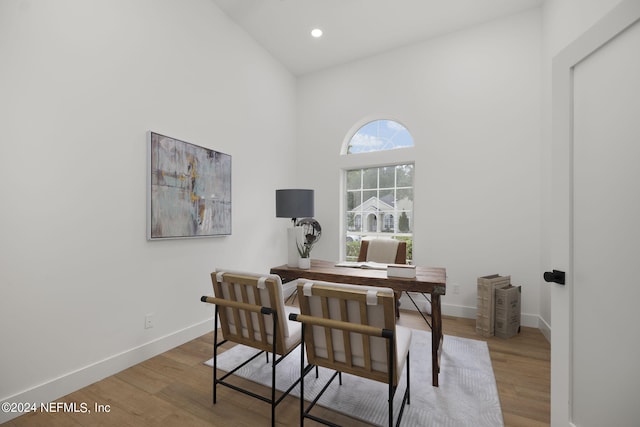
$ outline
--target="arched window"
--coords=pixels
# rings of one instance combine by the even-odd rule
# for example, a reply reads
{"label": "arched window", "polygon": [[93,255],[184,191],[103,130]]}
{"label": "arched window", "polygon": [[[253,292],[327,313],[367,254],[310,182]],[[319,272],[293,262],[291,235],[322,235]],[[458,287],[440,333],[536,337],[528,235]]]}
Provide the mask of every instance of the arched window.
{"label": "arched window", "polygon": [[392,120],[384,119],[372,121],[359,128],[357,132],[352,136],[347,147],[347,154],[351,154],[387,150],[399,148],[411,147],[414,145],[412,137],[406,128],[401,124]]}
{"label": "arched window", "polygon": [[[360,168],[351,166],[345,170],[344,188],[345,206],[345,241],[346,245],[345,256],[346,260],[353,261],[357,259],[361,240],[375,238],[393,238],[407,242],[407,262],[412,260],[413,223],[414,163],[404,163],[381,166],[378,158],[368,165],[363,156],[363,162],[355,162]],[[406,127],[394,120],[381,119],[371,121],[360,127],[349,138],[344,155],[354,157],[362,153],[390,150],[414,146],[413,138]]]}

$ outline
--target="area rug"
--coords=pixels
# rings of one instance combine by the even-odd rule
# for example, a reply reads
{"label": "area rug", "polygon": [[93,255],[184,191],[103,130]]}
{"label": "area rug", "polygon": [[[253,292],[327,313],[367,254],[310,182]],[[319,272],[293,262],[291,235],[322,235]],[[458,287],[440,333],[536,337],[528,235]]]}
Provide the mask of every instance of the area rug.
{"label": "area rug", "polygon": [[[410,349],[411,363],[411,404],[406,406],[402,421],[403,426],[445,427],[472,426],[500,427],[504,425],[495,379],[486,342],[445,335],[444,341],[438,387],[432,387],[431,362],[431,333],[424,331],[413,330],[412,341]],[[387,386],[378,382],[344,374],[342,386],[335,380],[319,401],[320,405],[375,425],[386,425],[388,419]],[[279,390],[286,389],[300,374],[300,347],[278,364],[276,384]],[[235,373],[265,386],[270,386],[271,370],[264,357],[259,357]],[[218,369],[228,371],[257,351],[242,345],[237,345],[218,356]],[[305,379],[305,399],[313,398],[333,373],[329,370],[321,368],[318,380],[312,372]],[[394,403],[394,414],[397,416],[405,388],[406,374],[404,372]],[[292,390],[293,396],[299,396],[299,388]],[[212,367],[212,359],[204,363]]]}

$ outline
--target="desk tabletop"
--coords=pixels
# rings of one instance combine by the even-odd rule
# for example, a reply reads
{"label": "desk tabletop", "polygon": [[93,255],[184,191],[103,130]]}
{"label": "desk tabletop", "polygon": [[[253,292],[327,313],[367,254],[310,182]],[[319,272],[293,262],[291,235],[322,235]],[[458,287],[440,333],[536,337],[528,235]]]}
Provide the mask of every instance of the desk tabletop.
{"label": "desk tabletop", "polygon": [[381,270],[365,268],[337,267],[335,262],[315,259],[311,259],[311,269],[301,269],[284,265],[272,268],[270,273],[279,275],[284,282],[302,278],[333,282],[358,284],[363,285],[389,287],[397,291],[421,292],[442,295],[446,294],[446,269],[438,267],[422,267],[416,266],[416,278],[409,278],[387,277],[387,270]]}

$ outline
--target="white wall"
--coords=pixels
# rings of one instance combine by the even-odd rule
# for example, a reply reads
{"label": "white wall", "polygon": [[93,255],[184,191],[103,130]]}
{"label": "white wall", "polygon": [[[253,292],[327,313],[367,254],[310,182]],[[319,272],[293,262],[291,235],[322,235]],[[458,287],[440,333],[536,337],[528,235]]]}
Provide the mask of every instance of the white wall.
{"label": "white wall", "polygon": [[[340,148],[350,129],[368,119],[391,117],[405,124],[416,138],[416,237],[414,253],[417,264],[447,266],[450,285],[460,284],[462,293],[444,297],[445,313],[474,316],[476,276],[492,273],[511,274],[515,283],[523,285],[523,321],[532,323],[539,313],[547,327],[551,325],[548,287],[540,284],[541,272],[554,266],[548,265],[550,130],[550,58],[615,6],[620,0],[547,0],[543,7],[381,55],[300,78],[296,87],[295,79],[207,0],[171,1],[42,1],[6,0],[0,3],[0,128],[4,134],[0,150],[1,201],[0,218],[0,322],[4,327],[0,357],[0,399],[50,400],[209,330],[211,310],[196,300],[210,292],[208,274],[216,265],[261,270],[285,261],[285,221],[274,218],[273,189],[291,186],[316,188],[316,216],[323,226],[323,237],[312,256],[336,260],[340,249],[340,212],[336,204],[340,189]],[[153,130],[233,155],[233,235],[225,238],[152,242],[145,241],[146,130]],[[155,313],[156,327],[144,330],[144,314]],[[297,163],[297,170],[272,166]]]}
{"label": "white wall", "polygon": [[[0,323],[3,327],[0,357],[0,399],[14,401],[51,400],[211,329],[212,307],[200,303],[199,296],[212,293],[209,274],[216,266],[261,270],[286,261],[285,240],[288,222],[275,218],[274,189],[294,185],[293,171],[278,166],[293,163],[295,152],[295,79],[208,0],[170,1],[84,0],[34,1],[8,0],[0,2],[0,130],[0,170],[2,207],[0,216]],[[233,235],[220,238],[147,242],[145,233],[146,131],[152,130],[233,155]],[[155,313],[155,328],[144,330],[145,313]]]}
{"label": "white wall", "polygon": [[312,256],[336,260],[341,247],[340,232],[342,216],[337,208],[340,192],[340,148],[351,129],[366,119],[385,117],[394,118],[406,126],[415,138],[415,228],[414,259],[418,265],[446,266],[449,285],[460,284],[460,295],[449,293],[443,298],[444,313],[475,317],[477,277],[491,273],[511,274],[513,283],[523,285],[523,323],[538,327],[540,284],[541,98],[541,9],[532,10],[367,59],[302,77],[298,81],[298,114],[299,174],[301,184],[316,189],[316,216],[323,227],[323,237]]}
{"label": "white wall", "polygon": [[623,0],[548,0],[543,3],[544,41],[545,56],[552,58],[591,27]]}
{"label": "white wall", "polygon": [[[554,268],[550,257],[552,240],[550,235],[552,206],[551,199],[551,148],[552,144],[551,135],[551,124],[552,116],[551,97],[552,89],[551,84],[552,60],[555,56],[616,6],[621,0],[547,0],[543,5],[542,78],[542,105],[543,109],[542,132],[542,199],[542,219],[541,262],[544,270],[549,271]],[[541,286],[540,305],[540,315],[542,320],[543,332],[549,337],[552,322],[551,315],[550,286],[545,284]]]}

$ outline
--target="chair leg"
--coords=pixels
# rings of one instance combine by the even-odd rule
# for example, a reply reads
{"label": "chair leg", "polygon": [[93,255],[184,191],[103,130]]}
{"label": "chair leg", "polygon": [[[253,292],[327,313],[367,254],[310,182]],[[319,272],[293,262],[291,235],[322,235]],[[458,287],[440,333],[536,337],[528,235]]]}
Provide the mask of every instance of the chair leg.
{"label": "chair leg", "polygon": [[217,304],[215,307],[214,322],[214,338],[213,371],[213,404],[216,404],[217,398],[217,392],[216,394],[217,386],[217,359],[218,337],[218,313],[219,309]]}
{"label": "chair leg", "polygon": [[396,423],[396,427],[399,427],[405,408],[405,404],[408,405],[410,404],[410,355],[408,351],[406,361],[406,365],[405,369],[407,370],[406,386],[399,412]]}
{"label": "chair leg", "polygon": [[[305,344],[304,340],[305,332],[305,325],[306,324],[302,323],[302,328],[301,332],[303,339],[301,340],[300,349],[301,358],[300,365],[301,378],[300,379],[300,426],[304,426],[304,382],[305,356]],[[318,378],[318,368],[316,364],[316,378]]]}
{"label": "chair leg", "polygon": [[213,366],[213,404],[215,405],[217,401],[217,348],[215,343],[214,345]]}
{"label": "chair leg", "polygon": [[[271,426],[275,427],[275,411],[277,403],[276,402],[276,361],[277,363],[276,356],[277,334],[277,314],[273,311],[272,316],[273,325],[272,323],[273,330],[272,345],[272,371],[271,394]],[[268,361],[268,355],[267,358]]]}
{"label": "chair leg", "polygon": [[396,364],[394,358],[395,348],[393,335],[387,340],[389,344],[388,350],[389,358],[388,371],[389,375],[388,380],[389,384],[388,389],[388,419],[389,427],[393,427],[393,409],[394,383],[394,372],[396,369]]}
{"label": "chair leg", "polygon": [[406,384],[407,390],[407,404],[410,404],[410,354],[408,351],[407,356],[406,362],[407,378],[407,386]]}
{"label": "chair leg", "polygon": [[274,427],[275,425],[275,411],[276,407],[275,396],[276,385],[275,381],[276,381],[275,352],[273,355],[274,362],[273,360],[272,369],[272,376],[271,399],[271,426]]}

